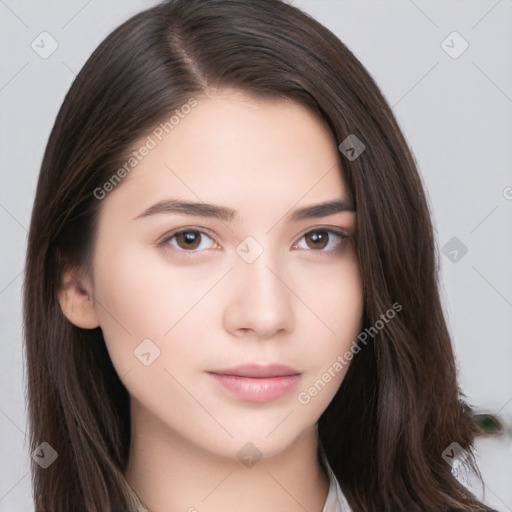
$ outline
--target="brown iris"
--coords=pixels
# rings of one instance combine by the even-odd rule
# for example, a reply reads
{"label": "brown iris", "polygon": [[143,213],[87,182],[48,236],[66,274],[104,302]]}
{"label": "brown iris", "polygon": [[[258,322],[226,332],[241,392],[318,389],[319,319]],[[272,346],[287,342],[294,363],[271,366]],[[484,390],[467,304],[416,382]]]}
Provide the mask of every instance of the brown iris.
{"label": "brown iris", "polygon": [[[179,246],[184,249],[195,249],[199,246],[201,239],[201,233],[196,231],[184,231],[175,235]],[[184,241],[184,245],[182,246],[180,241]]]}
{"label": "brown iris", "polygon": [[308,242],[308,246],[312,249],[321,249],[325,248],[329,240],[329,233],[325,230],[315,230],[305,235],[306,240],[311,240],[314,244],[312,247]]}

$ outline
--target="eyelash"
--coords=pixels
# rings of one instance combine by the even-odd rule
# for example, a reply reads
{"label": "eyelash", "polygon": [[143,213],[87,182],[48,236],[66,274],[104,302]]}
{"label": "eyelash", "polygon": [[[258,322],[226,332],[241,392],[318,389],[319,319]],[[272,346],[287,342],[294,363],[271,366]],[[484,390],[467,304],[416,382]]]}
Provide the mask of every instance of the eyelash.
{"label": "eyelash", "polygon": [[[313,249],[305,249],[307,252],[322,253],[328,256],[332,256],[343,247],[350,237],[346,233],[326,227],[317,227],[308,231],[301,236],[299,240],[294,246],[298,244],[304,237],[313,233],[318,232],[326,233],[340,237],[341,240],[334,249],[321,249],[317,250]],[[201,229],[191,227],[187,227],[172,231],[163,236],[164,237],[155,243],[159,247],[169,246],[169,242],[178,235],[185,233],[198,233],[202,235],[205,235],[217,243],[209,233]],[[194,255],[203,251],[195,250],[186,250],[179,248],[173,246],[173,250],[183,254],[187,257],[195,257]],[[330,237],[328,243],[330,242]]]}

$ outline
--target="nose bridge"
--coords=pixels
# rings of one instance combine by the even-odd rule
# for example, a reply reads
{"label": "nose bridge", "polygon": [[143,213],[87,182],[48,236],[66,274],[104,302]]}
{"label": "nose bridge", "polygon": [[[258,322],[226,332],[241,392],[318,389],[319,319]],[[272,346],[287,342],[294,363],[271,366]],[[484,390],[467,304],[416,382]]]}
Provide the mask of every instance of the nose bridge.
{"label": "nose bridge", "polygon": [[232,331],[243,329],[251,329],[257,332],[259,337],[268,337],[282,329],[289,330],[293,329],[294,322],[290,291],[285,284],[287,280],[286,276],[283,272],[283,264],[269,248],[264,246],[251,237],[247,237],[237,248],[237,256],[235,262],[231,292],[226,308],[225,315],[226,327]]}
{"label": "nose bridge", "polygon": [[259,257],[250,263],[243,260],[238,262],[237,266],[246,286],[245,290],[248,295],[253,295],[253,299],[263,298],[267,301],[277,298],[278,295],[282,295],[284,286],[282,282],[277,276],[279,276],[279,271],[276,264],[275,259],[270,256],[270,250],[262,253]]}

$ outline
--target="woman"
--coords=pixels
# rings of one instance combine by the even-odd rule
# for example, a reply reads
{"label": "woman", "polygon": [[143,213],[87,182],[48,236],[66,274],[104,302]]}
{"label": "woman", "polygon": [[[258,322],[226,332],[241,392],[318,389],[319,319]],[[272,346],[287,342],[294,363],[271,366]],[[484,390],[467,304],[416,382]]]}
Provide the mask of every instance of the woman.
{"label": "woman", "polygon": [[58,114],[42,164],[29,235],[24,296],[29,409],[36,511],[301,510],[406,511],[487,509],[455,478],[454,460],[477,472],[472,453],[474,436],[469,407],[460,396],[451,344],[439,298],[433,233],[423,188],[412,156],[389,107],[367,71],[334,35],[296,8],[276,0],[168,0],[129,19],[105,39],[78,74]]}

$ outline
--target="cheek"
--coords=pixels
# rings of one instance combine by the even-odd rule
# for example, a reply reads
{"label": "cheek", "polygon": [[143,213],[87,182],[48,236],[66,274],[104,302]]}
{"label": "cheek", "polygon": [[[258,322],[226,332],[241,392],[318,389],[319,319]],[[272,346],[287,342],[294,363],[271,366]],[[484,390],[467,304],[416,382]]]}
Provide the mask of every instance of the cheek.
{"label": "cheek", "polygon": [[217,272],[209,271],[208,266],[172,266],[158,250],[137,245],[108,244],[102,241],[97,245],[103,249],[96,254],[94,266],[95,294],[98,315],[105,342],[114,366],[120,375],[140,366],[140,361],[136,359],[140,347],[146,347],[143,353],[159,354],[154,366],[169,366],[168,348],[172,347],[172,366],[183,360],[193,348],[190,343],[175,343],[176,340],[191,338],[203,339],[202,331],[208,330],[204,323],[197,321],[198,317],[205,314],[201,300],[218,280]]}
{"label": "cheek", "polygon": [[335,265],[327,266],[322,269],[315,268],[309,271],[309,279],[307,269],[301,273],[304,277],[301,281],[302,285],[297,288],[297,294],[314,314],[307,315],[310,331],[315,324],[323,352],[342,349],[358,334],[362,324],[363,309],[364,305],[362,281],[358,264],[354,253],[349,253],[343,260]]}
{"label": "cheek", "polygon": [[173,264],[166,260],[164,251],[155,247],[148,247],[138,243],[127,244],[118,243],[109,245],[103,241],[102,251],[97,253],[95,260],[95,267],[96,296],[101,303],[100,312],[105,325],[110,325],[115,320],[123,325],[126,330],[139,336],[162,336],[207,292],[213,281],[212,276],[207,267],[194,265],[187,266]]}
{"label": "cheek", "polygon": [[304,354],[308,354],[309,370],[308,378],[304,383],[297,398],[300,404],[305,405],[312,414],[321,414],[333,398],[342,382],[351,361],[352,353],[347,359],[346,354],[350,352],[362,326],[364,303],[361,277],[355,257],[346,260],[325,272],[315,272],[315,287],[303,286],[301,290],[303,300],[316,315],[308,314],[302,322],[302,331],[311,333],[309,337],[305,338],[302,350]]}
{"label": "cheek", "polygon": [[[329,364],[330,366],[342,355],[351,348],[352,342],[357,341],[357,337],[362,327],[364,304],[363,290],[361,277],[359,267],[353,259],[345,270],[341,283],[336,288],[335,284],[331,285],[332,289],[332,301],[329,306],[332,329],[335,333],[334,335],[335,342],[329,344],[327,351],[329,355]],[[344,374],[348,368],[348,364],[339,373]]]}

